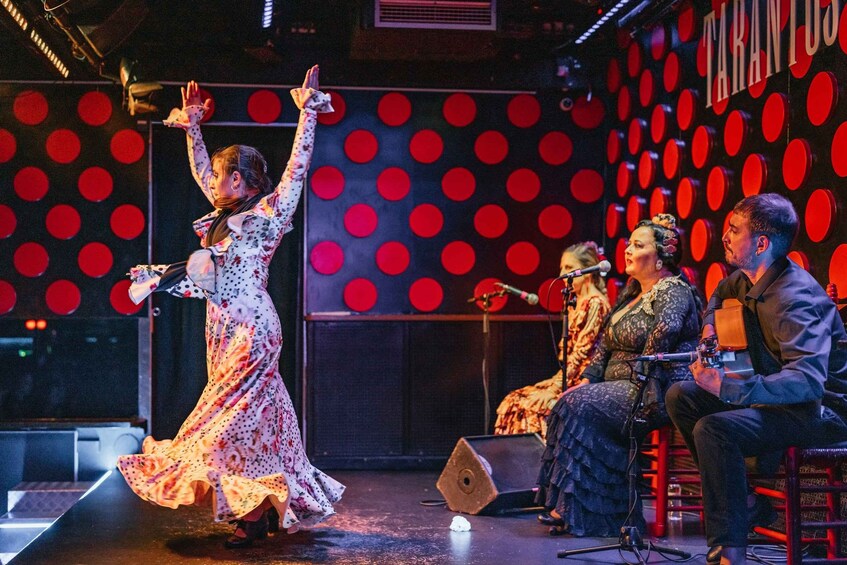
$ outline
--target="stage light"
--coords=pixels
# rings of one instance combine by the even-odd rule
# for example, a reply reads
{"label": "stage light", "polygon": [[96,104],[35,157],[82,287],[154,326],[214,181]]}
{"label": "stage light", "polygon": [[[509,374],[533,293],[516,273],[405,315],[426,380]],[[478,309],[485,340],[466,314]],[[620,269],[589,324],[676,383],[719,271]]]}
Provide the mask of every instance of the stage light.
{"label": "stage light", "polygon": [[28,29],[29,23],[23,15],[17,8],[11,0],[0,0],[0,2],[10,15],[15,21],[24,31]]}
{"label": "stage light", "polygon": [[271,27],[272,23],[273,14],[274,0],[264,0],[264,4],[261,23],[263,29],[267,29]]}
{"label": "stage light", "polygon": [[44,41],[33,28],[30,32],[30,38],[33,42],[65,79],[69,76],[69,71],[66,65],[61,60]]}
{"label": "stage light", "polygon": [[144,82],[139,81],[133,70],[137,62],[122,57],[120,64],[120,80],[123,87],[123,100],[124,106],[132,116],[139,114],[158,112],[158,107],[153,103],[159,92],[163,90],[162,85],[157,82],[148,81]]}
{"label": "stage light", "polygon": [[31,320],[25,320],[25,329],[31,331],[36,329],[36,320],[29,319]]}
{"label": "stage light", "polygon": [[39,319],[36,323],[36,328],[39,330],[45,330],[47,326],[47,322],[43,319]]}

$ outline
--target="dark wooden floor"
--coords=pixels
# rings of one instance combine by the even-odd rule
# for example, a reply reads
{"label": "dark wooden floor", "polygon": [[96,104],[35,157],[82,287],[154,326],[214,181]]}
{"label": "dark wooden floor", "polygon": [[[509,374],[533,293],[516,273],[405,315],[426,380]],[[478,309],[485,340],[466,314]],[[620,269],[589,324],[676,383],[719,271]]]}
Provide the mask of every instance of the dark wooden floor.
{"label": "dark wooden floor", "polygon": [[[437,472],[346,471],[330,473],[349,487],[342,502],[336,506],[338,514],[315,529],[290,535],[280,532],[246,550],[230,551],[221,546],[233,526],[213,523],[209,509],[192,507],[169,510],[140,501],[129,489],[116,471],[95,491],[82,500],[15,558],[12,565],[103,564],[161,565],[250,563],[443,564],[515,565],[553,563],[636,563],[636,557],[630,552],[607,551],[558,560],[556,551],[618,542],[614,539],[550,537],[536,521],[534,512],[518,512],[495,516],[466,516],[472,526],[471,532],[453,532],[448,528],[455,514],[443,506],[427,507],[420,501],[442,498],[435,488]],[[697,517],[693,515],[673,524],[670,536],[659,543],[698,555],[686,563],[703,564],[706,548]],[[648,563],[673,562],[652,551]]]}

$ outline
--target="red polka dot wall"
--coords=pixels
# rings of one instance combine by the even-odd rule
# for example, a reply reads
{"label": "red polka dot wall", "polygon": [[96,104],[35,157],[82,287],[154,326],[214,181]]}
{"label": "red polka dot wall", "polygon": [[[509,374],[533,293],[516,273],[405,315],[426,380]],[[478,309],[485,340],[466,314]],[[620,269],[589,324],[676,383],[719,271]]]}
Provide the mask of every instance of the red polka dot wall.
{"label": "red polka dot wall", "polygon": [[[603,153],[606,137],[600,132],[608,110],[598,98],[578,98],[569,114],[560,110],[558,97],[521,93],[381,91],[337,89],[331,92],[337,113],[322,116],[307,193],[307,261],[304,292],[307,314],[346,312],[361,314],[471,314],[480,312],[467,298],[494,290],[498,281],[546,296],[550,281],[557,275],[560,253],[570,243],[602,237]],[[544,313],[512,296],[496,300],[490,309],[503,313]],[[554,289],[548,308],[555,311],[562,307]]]}
{"label": "red polka dot wall", "polygon": [[119,89],[113,87],[41,86],[34,88],[7,88],[4,97],[12,103],[0,105],[0,316],[15,318],[100,318],[145,315],[141,308],[128,301],[126,274],[129,266],[143,261],[147,254],[147,145],[145,136],[136,129],[136,125],[121,108]]}
{"label": "red polka dot wall", "polygon": [[[707,295],[728,272],[720,239],[733,206],[743,197],[764,192],[780,193],[792,201],[800,219],[800,230],[791,258],[814,275],[821,284],[836,282],[841,297],[847,297],[847,223],[843,217],[846,201],[842,188],[847,174],[847,104],[843,94],[847,79],[847,15],[842,11],[833,29],[839,36],[827,45],[822,36],[816,54],[807,54],[804,5],[797,2],[796,29],[792,30],[786,1],[781,1],[780,31],[782,44],[781,67],[767,76],[764,21],[765,2],[759,2],[761,31],[752,26],[750,1],[739,34],[745,56],[741,84],[735,93],[729,76],[729,96],[720,101],[718,69],[719,37],[703,37],[705,13],[715,7],[716,29],[734,29],[732,5],[726,4],[725,22],[720,22],[722,2],[698,3],[687,1],[654,27],[620,37],[617,52],[610,58],[592,63],[605,67],[596,74],[604,77],[601,97],[609,108],[604,177],[609,201],[605,205],[605,248],[618,249],[636,219],[664,211],[678,217],[684,249],[684,263]],[[797,41],[797,63],[788,65],[788,45],[792,31]],[[763,55],[757,60],[751,59],[752,42],[760,37]],[[729,47],[727,73],[732,75],[733,51]],[[622,264],[615,263],[613,274],[622,279]],[[713,61],[710,77],[707,62],[710,48]],[[757,70],[761,70],[761,81],[752,82]]]}

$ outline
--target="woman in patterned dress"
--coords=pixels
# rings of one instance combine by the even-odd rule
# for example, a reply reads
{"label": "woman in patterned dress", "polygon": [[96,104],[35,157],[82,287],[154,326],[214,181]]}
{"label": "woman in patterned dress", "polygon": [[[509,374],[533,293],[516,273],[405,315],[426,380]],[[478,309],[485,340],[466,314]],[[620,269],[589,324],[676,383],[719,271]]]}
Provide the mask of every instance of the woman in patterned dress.
{"label": "woman in patterned dress", "polygon": [[284,234],[292,229],[291,219],[299,200],[311,157],[318,112],[332,111],[329,96],[318,91],[318,66],[308,70],[302,88],[290,91],[300,112],[292,153],[281,180],[274,189],[264,158],[255,148],[239,145],[226,147],[209,157],[198,125],[211,101],[201,102],[198,85],[191,81],[183,91],[183,108],[172,112],[165,125],[186,129],[192,175],[216,210],[193,224],[203,246],[185,262],[169,265],[141,265],[132,269],[130,295],[137,304],[156,289],[179,297],[207,299],[206,336],[208,382],[198,402],[173,440],[144,439],[142,454],[119,457],[118,466],[132,490],[146,501],[170,508],[188,504],[212,503],[215,521],[236,521],[236,532],[225,542],[228,548],[245,547],[279,528],[279,518],[288,533],[316,524],[334,513],[332,504],[340,499],[344,486],[311,465],[302,446],[296,414],[277,368],[282,342],[280,321],[266,288],[269,263]]}
{"label": "woman in patterned dress", "polygon": [[[701,302],[696,292],[679,268],[681,249],[673,215],[663,214],[639,223],[632,233],[625,254],[625,271],[631,277],[608,318],[598,346],[578,385],[567,390],[551,411],[536,501],[550,510],[538,517],[541,522],[552,526],[550,534],[569,533],[578,536],[617,536],[630,515],[634,525],[645,530],[640,501],[630,510],[627,470],[629,461],[629,431],[626,425],[636,399],[638,388],[632,376],[628,360],[638,356],[664,352],[694,351],[698,342]],[[661,382],[663,392],[671,382],[691,378],[687,364],[654,363],[641,368],[641,372]],[[669,422],[663,403],[650,412],[643,429],[650,429]]]}
{"label": "woman in patterned dress", "polygon": [[[569,308],[568,327],[569,340],[567,347],[565,388],[575,385],[591,357],[603,322],[610,308],[605,291],[605,283],[601,275],[596,272],[588,276],[574,278],[573,285],[577,305]],[[563,391],[563,345],[560,340],[559,349],[560,370],[551,378],[510,392],[498,407],[494,434],[539,433],[546,438],[547,427],[546,418]],[[560,274],[566,273],[598,264],[600,257],[597,244],[591,241],[571,245],[563,252],[560,262]]]}

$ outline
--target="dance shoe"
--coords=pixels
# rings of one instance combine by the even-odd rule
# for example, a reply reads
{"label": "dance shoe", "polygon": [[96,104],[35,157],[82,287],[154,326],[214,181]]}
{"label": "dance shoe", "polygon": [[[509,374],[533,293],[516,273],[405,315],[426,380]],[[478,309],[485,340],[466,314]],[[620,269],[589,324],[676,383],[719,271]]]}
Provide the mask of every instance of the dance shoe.
{"label": "dance shoe", "polygon": [[277,533],[279,530],[279,521],[280,517],[275,507],[271,506],[266,512],[268,523],[268,533]]}
{"label": "dance shoe", "polygon": [[228,549],[237,549],[250,547],[255,540],[267,538],[268,533],[268,521],[266,513],[263,513],[259,520],[253,521],[239,520],[235,521],[236,527],[236,531],[239,529],[246,534],[244,537],[239,536],[234,533],[226,540],[224,545]]}
{"label": "dance shoe", "polygon": [[719,545],[710,548],[706,555],[706,565],[719,565],[721,558],[721,554],[724,546]]}

